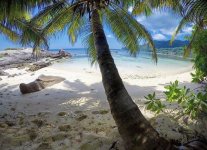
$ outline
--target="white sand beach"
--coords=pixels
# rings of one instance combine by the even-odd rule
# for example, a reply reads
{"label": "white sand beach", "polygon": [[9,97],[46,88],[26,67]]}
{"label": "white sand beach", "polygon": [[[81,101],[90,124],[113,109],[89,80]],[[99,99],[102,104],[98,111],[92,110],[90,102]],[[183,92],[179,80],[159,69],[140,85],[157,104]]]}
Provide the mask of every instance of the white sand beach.
{"label": "white sand beach", "polygon": [[[16,74],[14,77],[10,76],[3,76],[0,82],[0,145],[1,149],[36,149],[40,150],[51,149],[64,149],[77,150],[75,149],[90,150],[100,149],[102,150],[109,149],[114,142],[118,141],[117,145],[119,149],[123,149],[121,139],[114,121],[110,113],[109,107],[102,84],[101,77],[98,67],[91,68],[89,64],[81,66],[79,63],[73,63],[73,65],[69,65],[66,70],[60,67],[56,64],[39,70],[35,72],[29,72],[25,70],[28,68],[20,69],[15,68],[3,70],[11,75]],[[128,91],[145,116],[157,130],[161,135],[168,138],[185,142],[187,139],[196,135],[194,128],[198,132],[207,135],[205,129],[199,124],[191,122],[186,126],[182,119],[176,120],[171,119],[167,114],[161,114],[157,116],[145,109],[144,100],[144,96],[155,91],[159,98],[163,98],[164,86],[168,84],[172,81],[179,80],[182,86],[186,86],[193,89],[199,85],[191,83],[191,78],[190,73],[192,69],[188,71],[169,75],[160,75],[156,77],[141,78],[137,71],[127,68],[130,72],[126,71],[122,68],[118,66],[120,70],[120,74]],[[39,75],[50,75],[63,77],[67,80],[47,88],[41,91],[24,95],[20,94],[19,83],[28,83],[37,79]]]}

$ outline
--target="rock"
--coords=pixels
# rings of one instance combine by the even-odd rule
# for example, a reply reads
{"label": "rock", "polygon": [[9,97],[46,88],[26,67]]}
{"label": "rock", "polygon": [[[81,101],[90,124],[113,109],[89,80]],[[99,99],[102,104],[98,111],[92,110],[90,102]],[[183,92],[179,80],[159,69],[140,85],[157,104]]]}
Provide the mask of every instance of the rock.
{"label": "rock", "polygon": [[69,53],[64,51],[65,50],[61,50],[56,54],[51,54],[50,57],[53,58],[59,58],[60,59],[64,57],[71,57],[73,56]]}
{"label": "rock", "polygon": [[3,78],[0,78],[0,82],[2,79]]}
{"label": "rock", "polygon": [[57,128],[61,131],[65,131],[66,132],[70,130],[71,128],[71,126],[67,124],[68,125],[62,125]]}
{"label": "rock", "polygon": [[41,62],[37,63],[34,63],[28,70],[33,72],[46,67],[50,66],[52,63],[50,62]]}
{"label": "rock", "polygon": [[0,76],[9,76],[9,73],[3,72],[5,71],[0,70]]}
{"label": "rock", "polygon": [[45,88],[43,86],[40,82],[36,81],[33,81],[35,82],[32,82],[28,84],[21,83],[19,87],[22,94],[24,94],[36,92],[41,90]]}
{"label": "rock", "polygon": [[43,90],[41,89],[45,89],[45,88],[61,82],[65,80],[64,78],[55,76],[46,76],[42,75],[37,78],[39,79],[36,79],[36,80],[32,82],[27,84],[23,83],[21,83],[19,87],[22,94],[32,93],[35,92]]}

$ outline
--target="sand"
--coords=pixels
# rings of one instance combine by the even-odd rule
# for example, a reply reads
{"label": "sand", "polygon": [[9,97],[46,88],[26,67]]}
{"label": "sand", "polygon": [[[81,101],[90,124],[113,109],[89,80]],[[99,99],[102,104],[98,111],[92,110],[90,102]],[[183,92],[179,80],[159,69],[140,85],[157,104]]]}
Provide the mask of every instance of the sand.
{"label": "sand", "polygon": [[[14,77],[3,76],[0,82],[0,145],[1,149],[28,149],[32,150],[41,149],[68,149],[73,150],[80,149],[84,150],[109,149],[115,141],[118,149],[123,149],[122,141],[118,132],[117,127],[110,113],[109,105],[108,105],[101,79],[101,75],[98,68],[84,67],[77,67],[70,67],[67,71],[54,66],[50,66],[34,72],[29,72],[24,69],[15,69],[17,68],[3,70],[11,75],[16,74]],[[195,131],[207,135],[203,124],[196,123],[192,121],[186,126],[182,119],[176,120],[170,117],[170,113],[156,115],[145,109],[144,101],[145,102],[144,96],[155,91],[159,98],[164,98],[163,92],[165,86],[171,81],[179,80],[181,84],[193,89],[200,85],[191,83],[190,71],[180,73],[166,76],[162,76],[151,78],[139,78],[139,76],[131,75],[122,71],[120,74],[128,91],[145,116],[164,138],[177,140],[184,142],[196,136]],[[66,78],[65,81],[47,88],[39,92],[23,95],[20,93],[19,86],[20,83],[28,83],[33,81],[41,74],[58,76]]]}

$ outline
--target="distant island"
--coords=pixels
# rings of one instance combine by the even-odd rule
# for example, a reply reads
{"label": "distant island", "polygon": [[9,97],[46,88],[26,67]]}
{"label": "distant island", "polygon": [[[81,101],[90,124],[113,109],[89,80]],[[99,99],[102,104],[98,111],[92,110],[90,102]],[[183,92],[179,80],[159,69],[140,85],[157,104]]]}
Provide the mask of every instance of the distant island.
{"label": "distant island", "polygon": [[[183,57],[184,50],[183,48],[189,44],[189,41],[175,40],[171,46],[170,44],[170,40],[166,41],[162,41],[154,40],[154,43],[157,50],[157,54],[160,55],[165,55],[165,57]],[[143,45],[141,45],[140,48],[143,52],[144,51],[151,52],[151,50],[149,46],[150,45],[145,44]],[[122,49],[126,50],[128,49],[124,47]]]}
{"label": "distant island", "polygon": [[176,40],[171,44],[173,45],[170,45],[170,41],[169,40],[167,41],[162,41],[154,40],[155,47],[158,49],[163,48],[170,48],[183,47],[188,45],[189,43],[189,41]]}
{"label": "distant island", "polygon": [[[154,44],[157,49],[170,48],[176,48],[180,47],[178,48],[186,46],[189,44],[189,41],[175,40],[172,44],[171,46],[170,41],[171,40],[164,41],[154,40]],[[148,45],[144,44],[145,45],[141,45],[140,48],[145,49],[149,49]],[[122,49],[127,49],[126,47],[122,47]]]}

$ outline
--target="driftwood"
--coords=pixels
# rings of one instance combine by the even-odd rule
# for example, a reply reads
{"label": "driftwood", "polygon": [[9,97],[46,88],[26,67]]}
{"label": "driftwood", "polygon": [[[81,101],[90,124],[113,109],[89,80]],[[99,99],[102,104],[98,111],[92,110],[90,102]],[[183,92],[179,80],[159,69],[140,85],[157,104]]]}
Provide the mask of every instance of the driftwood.
{"label": "driftwood", "polygon": [[30,71],[34,71],[33,72],[46,67],[50,66],[52,63],[50,62],[37,62],[39,63],[35,63],[31,66],[30,66],[28,70]]}
{"label": "driftwood", "polygon": [[45,89],[45,88],[61,82],[65,80],[66,79],[61,77],[55,76],[46,76],[42,75],[37,78],[39,79],[36,79],[36,80],[32,82],[27,84],[23,83],[21,83],[19,87],[22,94],[32,93],[35,92],[43,90],[41,89]]}

